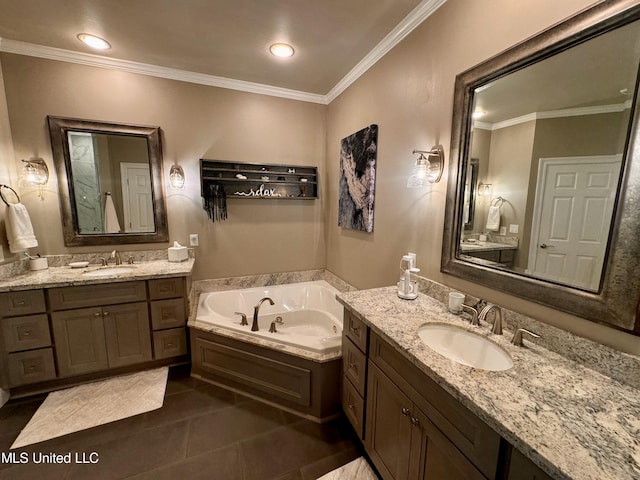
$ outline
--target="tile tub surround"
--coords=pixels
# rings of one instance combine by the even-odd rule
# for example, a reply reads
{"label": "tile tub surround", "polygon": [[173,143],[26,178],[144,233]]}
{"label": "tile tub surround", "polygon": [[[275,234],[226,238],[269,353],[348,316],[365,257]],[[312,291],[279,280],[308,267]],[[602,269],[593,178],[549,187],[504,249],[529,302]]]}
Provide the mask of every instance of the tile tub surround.
{"label": "tile tub surround", "polygon": [[188,323],[189,327],[273,349],[299,357],[319,362],[324,362],[336,359],[341,356],[341,352],[325,354],[310,351],[274,342],[249,334],[244,334],[215,326],[209,323],[200,322],[196,320],[198,302],[201,293],[286,284],[320,280],[324,280],[341,292],[354,291],[354,288],[333,274],[323,269],[314,270],[268,274],[252,276],[234,277],[197,281],[193,282],[189,298],[190,311]]}
{"label": "tile tub surround", "polygon": [[[365,322],[422,371],[554,478],[582,480],[628,480],[640,478],[640,445],[637,440],[640,423],[640,391],[526,340],[527,348],[515,347],[509,343],[513,331],[507,331],[501,336],[489,334],[489,326],[472,327],[463,318],[449,313],[445,304],[423,294],[414,301],[398,299],[394,286],[340,294],[338,299],[350,311]],[[417,334],[417,328],[428,322],[446,323],[484,334],[508,351],[514,361],[514,368],[499,372],[478,370],[453,362],[425,346]]]}
{"label": "tile tub surround", "polygon": [[[165,259],[161,260],[142,261],[133,265],[127,265],[123,263],[122,267],[131,267],[131,271],[102,277],[95,277],[82,272],[98,270],[102,267],[93,264],[86,268],[72,268],[68,266],[68,262],[60,266],[50,266],[47,270],[33,271],[26,270],[4,278],[0,277],[0,292],[16,291],[40,288],[45,288],[119,282],[191,275],[194,262],[193,258],[183,262],[168,262],[165,251]],[[74,256],[74,261],[80,261]]]}

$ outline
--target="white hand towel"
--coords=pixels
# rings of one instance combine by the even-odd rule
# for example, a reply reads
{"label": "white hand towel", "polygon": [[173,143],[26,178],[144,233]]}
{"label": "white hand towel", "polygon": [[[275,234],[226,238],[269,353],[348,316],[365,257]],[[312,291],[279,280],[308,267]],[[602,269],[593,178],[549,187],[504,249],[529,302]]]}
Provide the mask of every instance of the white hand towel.
{"label": "white hand towel", "polygon": [[498,231],[500,227],[500,207],[496,205],[497,206],[490,206],[488,213],[486,226],[486,230],[491,231]]}
{"label": "white hand towel", "polygon": [[105,205],[104,212],[104,229],[105,233],[119,233],[121,230],[119,221],[111,195],[106,195]]}
{"label": "white hand towel", "polygon": [[10,252],[15,253],[23,252],[30,248],[38,246],[38,242],[35,236],[32,224],[26,207],[20,203],[9,205],[6,215],[5,221],[6,231]]}

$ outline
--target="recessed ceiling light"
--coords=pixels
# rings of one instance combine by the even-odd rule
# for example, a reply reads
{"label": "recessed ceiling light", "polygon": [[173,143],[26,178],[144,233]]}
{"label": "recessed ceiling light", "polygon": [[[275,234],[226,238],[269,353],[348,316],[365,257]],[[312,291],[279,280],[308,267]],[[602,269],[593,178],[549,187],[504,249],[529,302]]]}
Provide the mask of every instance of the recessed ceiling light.
{"label": "recessed ceiling light", "polygon": [[90,47],[95,49],[102,50],[106,50],[111,48],[111,46],[108,42],[101,38],[94,35],[89,34],[85,33],[77,34],[78,39]]}
{"label": "recessed ceiling light", "polygon": [[474,119],[478,119],[486,115],[486,112],[481,110],[477,110],[472,113],[472,118]]}
{"label": "recessed ceiling light", "polygon": [[290,57],[294,55],[294,50],[292,46],[284,43],[276,43],[271,45],[269,49],[271,53],[275,56],[280,57]]}

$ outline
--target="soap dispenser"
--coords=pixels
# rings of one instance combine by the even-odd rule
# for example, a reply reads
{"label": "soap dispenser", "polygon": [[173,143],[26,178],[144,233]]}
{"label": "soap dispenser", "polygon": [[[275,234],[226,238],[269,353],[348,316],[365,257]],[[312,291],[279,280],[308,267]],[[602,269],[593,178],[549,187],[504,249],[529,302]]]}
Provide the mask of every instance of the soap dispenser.
{"label": "soap dispenser", "polygon": [[397,294],[400,298],[410,300],[416,299],[418,295],[418,291],[416,282],[411,280],[411,273],[416,273],[420,271],[419,269],[415,267],[415,254],[409,254],[403,256],[400,263],[400,278],[397,285]]}

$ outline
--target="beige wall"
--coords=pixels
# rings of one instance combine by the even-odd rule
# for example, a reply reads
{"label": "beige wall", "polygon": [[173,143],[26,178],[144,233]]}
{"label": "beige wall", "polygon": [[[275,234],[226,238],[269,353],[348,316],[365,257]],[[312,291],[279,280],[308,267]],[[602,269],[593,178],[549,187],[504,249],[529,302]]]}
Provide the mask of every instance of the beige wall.
{"label": "beige wall", "polygon": [[[168,179],[169,166],[177,161],[183,166],[188,182],[183,191],[166,190],[170,239],[187,245],[190,232],[200,234],[194,278],[208,278],[320,268],[325,266],[325,253],[321,201],[229,199],[228,203],[229,221],[214,224],[209,221],[201,203],[199,179],[199,158],[266,163],[317,165],[323,178],[325,127],[325,106],[102,69],[3,53],[2,58],[7,101],[16,159],[42,156],[53,171],[46,116],[50,115],[157,126],[161,126],[164,155],[164,179]],[[23,201],[29,210],[43,255],[96,250],[89,247],[66,248],[63,243],[56,176],[52,171],[52,178],[46,189],[44,202],[38,198],[35,190],[23,192]],[[127,248],[154,248],[168,246],[154,244]],[[326,193],[321,182],[321,197]]]}
{"label": "beige wall", "polygon": [[[328,208],[325,212],[327,237],[327,268],[360,289],[393,284],[398,280],[398,264],[402,254],[411,251],[418,253],[418,265],[427,277],[596,340],[640,354],[640,339],[491,289],[440,273],[440,267],[447,173],[439,183],[421,190],[406,190],[405,183],[411,171],[413,148],[425,149],[441,143],[448,159],[450,141],[454,83],[457,74],[592,4],[591,0],[536,0],[479,2],[475,0],[449,0],[443,6],[348,89],[329,105],[327,142]],[[374,231],[369,234],[342,229],[337,226],[338,164],[340,139],[372,123],[379,124],[379,134]]]}
{"label": "beige wall", "polygon": [[[51,154],[45,120],[46,114],[160,126],[163,130],[165,179],[170,165],[176,161],[184,166],[188,181],[185,191],[167,191],[170,237],[186,243],[190,232],[201,234],[194,278],[209,278],[324,267],[361,289],[396,283],[400,256],[410,250],[418,253],[418,264],[425,276],[564,328],[635,353],[640,353],[640,339],[439,272],[448,172],[441,182],[425,189],[409,190],[405,187],[414,158],[410,151],[442,144],[448,160],[455,75],[590,5],[592,0],[495,0],[486,3],[475,0],[450,0],[327,107],[108,70],[5,54],[1,55],[16,159],[38,154],[50,162]],[[320,200],[303,202],[244,200],[229,201],[230,221],[212,225],[201,208],[198,165],[199,157],[228,160],[319,165],[321,179]],[[337,227],[337,212],[340,139],[372,123],[380,125],[374,230],[371,235]],[[62,243],[55,173],[42,202],[32,193],[24,195],[46,254],[93,250],[89,248],[66,249]]]}

